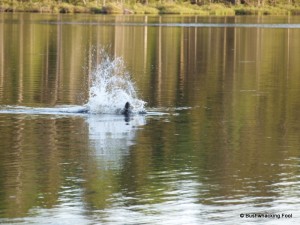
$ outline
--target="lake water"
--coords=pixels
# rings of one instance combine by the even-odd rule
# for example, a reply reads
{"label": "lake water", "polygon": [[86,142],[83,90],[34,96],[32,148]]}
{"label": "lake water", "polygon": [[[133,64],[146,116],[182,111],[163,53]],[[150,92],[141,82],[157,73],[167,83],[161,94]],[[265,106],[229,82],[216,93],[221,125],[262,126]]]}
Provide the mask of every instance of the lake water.
{"label": "lake water", "polygon": [[[10,14],[0,13],[0,224],[82,224],[179,224],[300,224],[300,216],[300,17],[213,17],[68,15]],[[128,73],[135,85],[138,100],[147,102],[148,115],[135,115],[128,119],[121,115],[76,113],[61,111],[66,108],[81,107],[89,101],[96,66],[102,63],[106,54],[112,58],[108,63],[112,65],[116,57],[124,63],[117,68],[122,73]],[[107,105],[124,104],[125,98],[116,103],[104,98]]]}

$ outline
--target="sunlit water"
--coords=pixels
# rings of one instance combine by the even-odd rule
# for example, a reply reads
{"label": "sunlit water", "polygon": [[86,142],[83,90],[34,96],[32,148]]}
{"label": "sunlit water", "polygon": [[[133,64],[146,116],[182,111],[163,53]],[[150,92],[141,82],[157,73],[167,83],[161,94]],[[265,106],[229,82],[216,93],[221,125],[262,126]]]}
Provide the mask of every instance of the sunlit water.
{"label": "sunlit water", "polygon": [[[162,17],[77,15],[0,14],[0,224],[258,224],[300,224],[300,125],[299,121],[300,101],[300,42],[299,17]],[[135,111],[129,118],[119,114],[126,101],[131,102]],[[138,114],[146,110],[147,114]]]}

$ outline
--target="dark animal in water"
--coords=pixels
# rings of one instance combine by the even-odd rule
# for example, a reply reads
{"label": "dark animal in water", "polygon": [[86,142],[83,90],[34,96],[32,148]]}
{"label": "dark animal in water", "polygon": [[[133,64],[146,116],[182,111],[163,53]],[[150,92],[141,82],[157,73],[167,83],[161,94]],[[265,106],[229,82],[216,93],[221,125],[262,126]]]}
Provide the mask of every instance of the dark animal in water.
{"label": "dark animal in water", "polygon": [[131,106],[129,102],[126,102],[123,111],[122,109],[122,114],[126,116],[129,116],[131,112]]}
{"label": "dark animal in water", "polygon": [[[135,113],[131,110],[133,109],[132,105],[128,102],[126,102],[124,107],[121,111],[121,115],[122,114],[127,118],[128,118],[133,114]],[[137,112],[137,114],[145,114],[148,112],[144,111],[141,111]]]}

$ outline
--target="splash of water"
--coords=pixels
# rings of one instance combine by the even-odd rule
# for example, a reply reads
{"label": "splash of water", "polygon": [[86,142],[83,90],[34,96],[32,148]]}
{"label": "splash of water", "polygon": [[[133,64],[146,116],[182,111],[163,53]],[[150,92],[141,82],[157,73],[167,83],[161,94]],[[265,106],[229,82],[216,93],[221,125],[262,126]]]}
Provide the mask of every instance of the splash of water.
{"label": "splash of water", "polygon": [[91,86],[89,92],[89,99],[86,105],[89,109],[90,113],[120,113],[124,106],[127,101],[131,104],[133,113],[145,112],[145,106],[146,102],[138,98],[135,86],[133,82],[130,78],[130,74],[125,70],[124,62],[121,58],[117,58],[113,59],[108,56],[104,56],[104,57],[100,64],[96,66],[95,70],[91,75]]}
{"label": "splash of water", "polygon": [[146,113],[145,106],[146,102],[138,98],[136,88],[133,81],[131,80],[130,75],[125,68],[124,61],[120,58],[111,59],[108,55],[102,52],[103,59],[99,65],[95,67],[94,71],[91,75],[90,82],[89,97],[88,102],[84,105],[76,106],[57,106],[53,108],[43,108],[19,106],[0,106],[0,113],[35,114],[83,114],[87,113],[98,114],[120,114],[124,108],[126,102],[130,102],[132,114]]}

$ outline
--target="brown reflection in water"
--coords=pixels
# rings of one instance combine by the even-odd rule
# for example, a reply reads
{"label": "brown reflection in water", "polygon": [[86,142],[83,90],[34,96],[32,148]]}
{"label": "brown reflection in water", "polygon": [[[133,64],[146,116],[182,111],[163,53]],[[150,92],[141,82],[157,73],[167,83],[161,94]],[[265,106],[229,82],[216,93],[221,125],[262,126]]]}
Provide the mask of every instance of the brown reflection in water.
{"label": "brown reflection in water", "polygon": [[[57,204],[61,188],[68,176],[83,178],[87,182],[74,185],[85,189],[84,199],[92,209],[103,209],[109,206],[113,193],[120,192],[127,196],[149,194],[149,203],[163,202],[170,184],[166,177],[157,175],[170,170],[169,176],[177,182],[176,174],[185,169],[192,170],[192,179],[203,185],[199,190],[199,202],[206,204],[216,203],[216,197],[248,196],[280,196],[279,190],[271,186],[281,182],[282,174],[289,176],[298,175],[297,166],[298,161],[290,158],[299,158],[299,148],[300,72],[299,29],[225,28],[122,26],[70,25],[62,23],[69,18],[61,15],[49,18],[59,25],[48,25],[37,23],[28,23],[28,19],[36,20],[39,15],[19,14],[14,16],[17,22],[10,24],[0,23],[0,104],[45,104],[49,105],[82,103],[87,99],[88,75],[101,58],[96,52],[100,46],[111,46],[108,50],[113,56],[122,56],[137,83],[141,95],[149,102],[149,106],[160,107],[191,106],[191,110],[179,112],[180,116],[151,122],[146,129],[137,134],[137,144],[133,146],[120,171],[99,169],[99,162],[84,154],[84,149],[90,146],[81,134],[69,135],[76,130],[88,133],[84,124],[65,120],[27,120],[11,117],[11,125],[3,131],[2,143],[6,151],[1,151],[3,162],[3,196],[9,217],[22,216],[34,205],[50,208]],[[116,22],[126,21],[151,22],[151,17],[117,17],[96,17],[91,19],[100,22],[110,19]],[[241,18],[219,18],[224,22],[233,22]],[[184,18],[193,22],[201,22],[202,18]],[[159,17],[156,22],[163,23],[167,18]],[[78,93],[82,91],[83,99],[78,99]],[[33,129],[42,131],[32,134]],[[83,172],[77,169],[83,166]]]}
{"label": "brown reflection in water", "polygon": [[64,195],[65,187],[71,188],[76,188],[77,180],[81,178],[80,167],[80,161],[86,162],[86,136],[81,136],[87,132],[85,123],[68,118],[58,118],[54,119],[50,117],[23,115],[14,115],[10,116],[6,116],[5,125],[3,121],[1,123],[1,203],[1,217],[21,217],[27,215],[33,207],[52,208],[60,204],[60,198]]}

